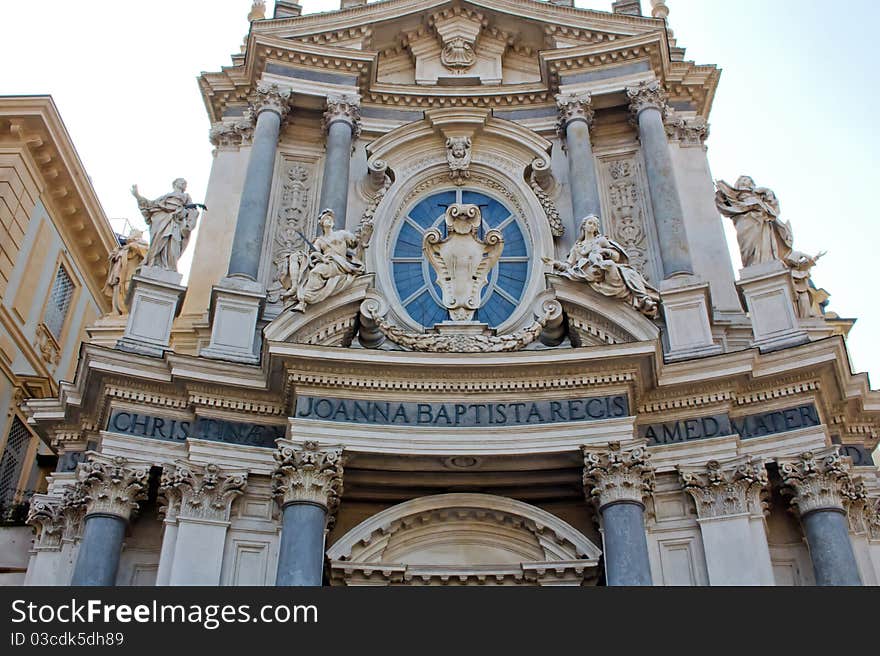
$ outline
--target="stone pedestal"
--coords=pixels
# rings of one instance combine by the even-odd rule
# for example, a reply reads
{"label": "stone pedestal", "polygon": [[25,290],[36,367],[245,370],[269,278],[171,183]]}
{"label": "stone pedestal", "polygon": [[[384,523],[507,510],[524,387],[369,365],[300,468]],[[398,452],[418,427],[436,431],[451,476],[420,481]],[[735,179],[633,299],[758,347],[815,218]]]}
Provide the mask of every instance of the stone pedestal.
{"label": "stone pedestal", "polygon": [[750,316],[754,337],[752,345],[764,350],[773,350],[801,344],[809,341],[807,333],[800,328],[794,307],[791,276],[790,272],[780,260],[747,267],[740,271],[740,280],[736,283]]}
{"label": "stone pedestal", "polygon": [[722,352],[722,348],[713,342],[710,320],[712,306],[708,284],[693,276],[676,276],[662,282],[660,286],[662,305],[666,326],[665,334],[668,348],[666,355],[667,361],[673,361],[715,355]]}
{"label": "stone pedestal", "polygon": [[129,301],[130,311],[123,336],[115,345],[118,349],[160,357],[170,348],[170,335],[174,319],[179,313],[187,288],[180,285],[182,274],[154,267],[143,266],[131,280]]}
{"label": "stone pedestal", "polygon": [[212,297],[210,309],[211,339],[209,345],[200,351],[200,355],[204,357],[254,364],[260,362],[259,337],[256,329],[258,320],[266,301],[266,293],[261,284],[242,277],[227,277],[212,289]]}

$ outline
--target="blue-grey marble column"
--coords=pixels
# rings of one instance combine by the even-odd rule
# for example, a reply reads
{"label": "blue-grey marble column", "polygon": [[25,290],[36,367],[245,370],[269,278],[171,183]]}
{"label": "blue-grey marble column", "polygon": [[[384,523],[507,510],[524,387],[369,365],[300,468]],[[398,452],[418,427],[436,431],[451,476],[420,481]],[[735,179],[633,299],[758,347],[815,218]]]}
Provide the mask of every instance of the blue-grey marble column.
{"label": "blue-grey marble column", "polygon": [[584,448],[584,483],[587,494],[596,501],[601,514],[604,536],[606,583],[610,586],[652,586],[652,581],[644,517],[644,497],[653,491],[654,472],[649,463],[650,455],[642,442],[636,442],[623,449],[619,443],[610,443],[607,449]]}
{"label": "blue-grey marble column", "polygon": [[100,454],[93,454],[88,461],[79,464],[77,468],[77,482],[64,503],[85,504],[85,515],[83,532],[71,582],[75,586],[114,586],[127,524],[133,511],[145,496],[149,475],[149,468],[145,465],[132,465],[122,457],[107,457]]}
{"label": "blue-grey marble column", "polygon": [[301,445],[285,440],[278,440],[278,450],[275,455],[277,465],[273,477],[273,490],[282,508],[282,530],[275,586],[321,586],[325,556],[324,533],[338,506],[342,491],[343,464],[341,447],[321,448],[314,442],[306,442]]}
{"label": "blue-grey marble column", "polygon": [[674,173],[663,116],[667,97],[657,81],[649,83],[643,83],[626,91],[630,100],[630,109],[638,125],[639,136],[646,167],[649,190],[659,241],[659,247],[665,279],[680,274],[693,274],[693,267],[687,239],[680,196]]}
{"label": "blue-grey marble column", "polygon": [[350,167],[353,141],[360,133],[359,97],[353,94],[327,96],[327,108],[324,115],[324,124],[326,132],[326,154],[320,198],[320,208],[333,210],[338,226],[345,226],[350,175]]}
{"label": "blue-grey marble column", "polygon": [[808,543],[815,574],[816,584],[820,586],[861,586],[862,582],[849,534],[849,522],[843,509],[814,510],[802,516],[801,520]]}
{"label": "blue-grey marble column", "polygon": [[253,105],[256,122],[253,137],[253,142],[240,201],[228,271],[228,276],[243,276],[256,281],[259,269],[268,214],[276,153],[282,122],[288,111],[290,91],[274,85],[260,84]]}
{"label": "blue-grey marble column", "polygon": [[114,586],[116,579],[127,522],[124,518],[115,515],[101,514],[95,514],[85,517],[85,524],[71,583],[74,586]]}
{"label": "blue-grey marble column", "polygon": [[293,502],[283,508],[282,530],[276,581],[276,586],[301,586],[318,587],[322,585],[324,559],[324,532],[327,520],[327,508],[318,504]]}
{"label": "blue-grey marble column", "polygon": [[601,206],[595,160],[591,144],[590,131],[594,117],[594,113],[590,94],[585,92],[578,94],[559,94],[556,98],[559,115],[557,133],[565,139],[569,169],[569,184],[575,223],[579,224],[582,219],[590,215],[600,216]]}
{"label": "blue-grey marble column", "polygon": [[837,445],[820,450],[806,452],[795,458],[779,459],[778,466],[784,483],[792,494],[792,503],[798,511],[808,544],[817,586],[861,586],[862,582],[849,534],[849,523],[846,511],[846,504],[862,499],[866,496],[862,479],[850,477],[848,461],[840,456]]}

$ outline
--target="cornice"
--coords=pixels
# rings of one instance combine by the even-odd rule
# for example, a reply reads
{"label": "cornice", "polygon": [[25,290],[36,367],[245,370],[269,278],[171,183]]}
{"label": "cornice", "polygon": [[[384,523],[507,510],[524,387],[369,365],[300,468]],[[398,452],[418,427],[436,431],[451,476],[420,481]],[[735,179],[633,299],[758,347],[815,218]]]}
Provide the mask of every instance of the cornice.
{"label": "cornice", "polygon": [[51,96],[1,96],[0,101],[0,138],[9,135],[23,146],[37,167],[45,184],[44,192],[41,196],[50,207],[50,216],[58,228],[66,247],[72,252],[90,293],[102,312],[110,311],[109,300],[101,291],[105,281],[108,255],[117,245],[117,240]]}

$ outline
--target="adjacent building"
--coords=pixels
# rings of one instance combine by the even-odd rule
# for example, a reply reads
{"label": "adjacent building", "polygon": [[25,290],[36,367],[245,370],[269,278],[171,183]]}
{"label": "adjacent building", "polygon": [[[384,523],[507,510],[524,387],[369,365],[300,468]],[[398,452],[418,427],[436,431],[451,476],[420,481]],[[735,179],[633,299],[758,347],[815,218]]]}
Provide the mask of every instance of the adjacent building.
{"label": "adjacent building", "polygon": [[[46,488],[31,504],[29,519],[36,531],[25,581],[53,585],[870,585],[880,584],[880,483],[870,455],[880,439],[880,394],[850,368],[845,339],[852,322],[826,311],[828,294],[813,281],[815,258],[801,252],[772,191],[747,178],[714,184],[704,143],[720,70],[690,61],[667,26],[665,2],[614,1],[607,12],[577,8],[564,0],[344,0],[338,11],[303,16],[297,3],[276,1],[272,18],[255,2],[245,48],[227,65],[199,77],[215,152],[206,199],[191,199],[181,178],[163,197],[136,199],[153,235],[145,261],[130,279],[128,313],[94,321],[76,364],[60,356],[65,382],[24,404],[27,425],[59,459]],[[55,334],[42,306],[58,273],[41,269],[20,323]],[[76,264],[98,274],[111,240],[81,216],[91,249]],[[201,222],[188,284],[182,285],[175,263],[197,221]],[[734,272],[722,228],[734,221],[745,268]],[[4,295],[4,313],[21,295],[14,273]],[[70,311],[70,336],[88,324],[88,313]],[[67,181],[63,212],[79,192]]]}
{"label": "adjacent building", "polygon": [[[45,490],[45,476],[57,466],[57,455],[52,445],[39,440],[19,405],[32,398],[55,398],[61,381],[73,381],[86,328],[108,310],[108,300],[102,292],[107,270],[107,257],[117,242],[51,96],[4,96],[0,98],[0,373],[0,407],[3,411],[0,438],[0,505],[3,524],[23,526],[31,494]],[[30,528],[1,530],[0,567],[11,581],[23,579],[27,549],[6,548],[12,539],[25,546],[31,541]]]}

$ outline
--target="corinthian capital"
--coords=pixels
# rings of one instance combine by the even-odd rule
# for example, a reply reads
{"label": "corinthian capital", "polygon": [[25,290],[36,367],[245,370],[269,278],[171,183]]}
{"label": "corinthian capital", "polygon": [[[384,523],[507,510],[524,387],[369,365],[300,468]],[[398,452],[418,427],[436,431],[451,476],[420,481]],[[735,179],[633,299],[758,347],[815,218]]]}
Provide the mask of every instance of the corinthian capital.
{"label": "corinthian capital", "polygon": [[565,130],[569,123],[580,120],[585,122],[588,127],[592,127],[595,114],[592,104],[591,94],[588,92],[582,92],[578,93],[561,93],[556,95],[556,102],[558,111],[557,134],[561,137],[565,137]]}
{"label": "corinthian capital", "polygon": [[218,521],[228,521],[233,500],[244,493],[247,483],[247,474],[242,472],[228,472],[213,464],[201,465],[185,462],[179,462],[174,465],[164,468],[160,482],[159,494],[164,501],[166,519],[183,518],[208,519]]}
{"label": "corinthian capital", "polygon": [[272,111],[276,113],[284,119],[289,111],[289,102],[291,93],[290,89],[282,88],[275,83],[270,84],[262,82],[257,85],[254,95],[250,99],[255,117],[264,111]]}
{"label": "corinthian capital", "polygon": [[55,549],[60,548],[64,529],[64,517],[61,498],[42,494],[35,494],[31,501],[26,523],[35,529],[35,546],[40,549]]}
{"label": "corinthian capital", "polygon": [[76,489],[71,492],[71,499],[84,501],[85,515],[98,514],[108,514],[118,516],[125,520],[129,519],[138,506],[138,502],[146,498],[147,487],[149,475],[149,466],[141,463],[131,463],[121,456],[109,457],[94,453],[89,460],[78,465]]}
{"label": "corinthian capital", "polygon": [[323,116],[323,128],[325,132],[329,129],[330,125],[335,122],[340,121],[346,122],[351,128],[354,140],[360,135],[361,129],[360,104],[360,96],[356,94],[336,94],[334,95],[328,95],[326,102],[326,110]]}
{"label": "corinthian capital", "polygon": [[860,479],[851,477],[846,461],[841,456],[836,445],[817,451],[808,451],[795,458],[779,460],[779,470],[788,493],[793,497],[791,502],[802,516],[815,510],[847,510],[853,503],[858,502],[865,497],[864,487]]}
{"label": "corinthian capital", "polygon": [[320,448],[316,442],[306,442],[300,447],[289,442],[281,441],[275,454],[276,468],[273,474],[273,492],[282,507],[290,503],[312,503],[326,507],[331,518],[336,512],[343,489],[343,447],[329,448]]}
{"label": "corinthian capital", "polygon": [[665,125],[667,134],[670,140],[678,141],[682,147],[702,146],[709,135],[709,123],[702,117],[698,116],[687,119],[676,114],[670,111],[666,118]]}
{"label": "corinthian capital", "polygon": [[768,477],[763,461],[749,456],[721,462],[709,461],[705,467],[679,467],[678,469],[684,488],[694,499],[699,518],[704,519],[750,513],[762,513],[764,509],[763,497],[767,491]]}
{"label": "corinthian capital", "polygon": [[665,110],[666,106],[667,96],[659,81],[654,80],[650,82],[641,82],[636,86],[627,88],[627,95],[630,101],[629,108],[635,119],[644,110],[650,108],[658,109],[662,114]]}
{"label": "corinthian capital", "polygon": [[601,450],[583,447],[584,465],[583,483],[588,496],[597,499],[599,508],[618,502],[629,502],[644,505],[645,498],[652,492],[654,485],[654,472],[649,463],[650,456],[644,443],[635,443],[624,449],[619,442],[611,442],[607,449]]}

